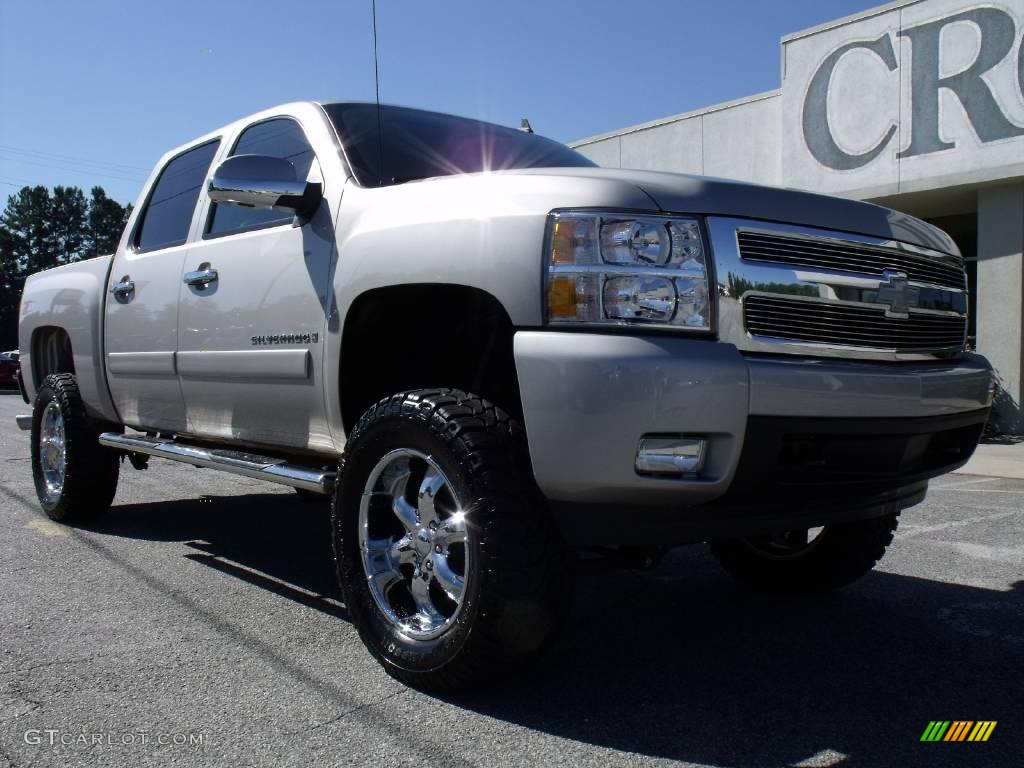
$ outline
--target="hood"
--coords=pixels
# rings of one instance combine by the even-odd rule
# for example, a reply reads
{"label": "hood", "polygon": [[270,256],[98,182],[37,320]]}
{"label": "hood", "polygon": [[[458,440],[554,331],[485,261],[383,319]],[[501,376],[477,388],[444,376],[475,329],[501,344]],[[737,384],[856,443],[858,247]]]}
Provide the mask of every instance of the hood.
{"label": "hood", "polygon": [[899,241],[959,256],[958,247],[945,232],[913,216],[869,203],[796,190],[702,176],[648,171],[598,168],[537,168],[502,172],[516,174],[552,175],[625,182],[635,185],[650,197],[661,211],[758,219],[802,226],[822,228]]}

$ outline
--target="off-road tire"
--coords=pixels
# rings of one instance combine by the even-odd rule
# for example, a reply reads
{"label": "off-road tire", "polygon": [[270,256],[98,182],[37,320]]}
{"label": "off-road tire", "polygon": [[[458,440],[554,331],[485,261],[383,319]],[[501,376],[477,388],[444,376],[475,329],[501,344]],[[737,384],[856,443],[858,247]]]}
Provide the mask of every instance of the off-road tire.
{"label": "off-road tire", "polygon": [[893,539],[899,517],[899,513],[826,526],[804,552],[785,558],[768,557],[749,540],[743,539],[714,542],[710,543],[711,552],[727,572],[746,585],[757,591],[780,593],[820,593],[846,586],[869,572],[882,557]]}
{"label": "off-road tire", "polygon": [[[120,460],[118,451],[99,445],[98,438],[105,426],[88,416],[82,403],[74,374],[63,373],[46,376],[38,391],[34,404],[31,437],[31,454],[33,475],[38,498],[45,513],[53,520],[65,523],[83,522],[94,519],[108,510],[112,502],[117,488]],[[57,404],[64,422],[65,448],[65,470],[63,484],[58,497],[48,499],[39,451],[41,419],[46,406],[52,402]]]}
{"label": "off-road tire", "polygon": [[[369,408],[352,431],[341,459],[332,508],[333,541],[338,577],[349,614],[367,648],[394,678],[423,690],[448,691],[486,684],[543,655],[563,629],[572,610],[572,565],[570,556],[533,481],[523,430],[505,412],[484,399],[457,389],[426,389],[394,394]],[[402,634],[380,609],[370,591],[358,543],[359,502],[372,467],[389,451],[401,448],[421,451],[441,465],[461,499],[473,499],[466,513],[472,559],[477,564],[466,581],[462,606],[451,627],[443,635],[430,640],[412,639]]]}

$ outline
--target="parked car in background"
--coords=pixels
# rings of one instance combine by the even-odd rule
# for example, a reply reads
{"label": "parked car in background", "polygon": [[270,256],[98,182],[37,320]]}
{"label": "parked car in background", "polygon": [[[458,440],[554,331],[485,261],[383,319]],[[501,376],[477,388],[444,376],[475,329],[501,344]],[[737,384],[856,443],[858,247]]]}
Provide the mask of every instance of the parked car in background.
{"label": "parked car in background", "polygon": [[11,387],[18,388],[18,374],[20,366],[18,350],[14,350],[0,353],[0,387],[7,388]]}

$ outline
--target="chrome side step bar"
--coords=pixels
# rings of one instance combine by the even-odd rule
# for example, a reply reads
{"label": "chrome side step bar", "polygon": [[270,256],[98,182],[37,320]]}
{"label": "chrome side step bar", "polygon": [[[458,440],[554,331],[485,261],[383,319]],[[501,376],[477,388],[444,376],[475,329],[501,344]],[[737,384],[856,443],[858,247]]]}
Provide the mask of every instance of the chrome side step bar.
{"label": "chrome side step bar", "polygon": [[166,438],[137,434],[126,435],[109,432],[100,435],[99,440],[101,445],[133,453],[144,454],[214,469],[324,494],[332,493],[336,472],[288,463],[283,459],[224,448],[201,447]]}
{"label": "chrome side step bar", "polygon": [[16,423],[19,429],[26,431],[31,430],[33,415],[16,415],[15,418]]}

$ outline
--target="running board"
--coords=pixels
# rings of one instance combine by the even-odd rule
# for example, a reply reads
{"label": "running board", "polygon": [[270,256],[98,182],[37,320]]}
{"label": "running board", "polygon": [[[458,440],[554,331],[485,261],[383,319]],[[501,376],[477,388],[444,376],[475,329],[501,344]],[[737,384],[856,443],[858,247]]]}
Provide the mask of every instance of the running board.
{"label": "running board", "polygon": [[33,415],[16,415],[15,418],[16,423],[19,429],[26,431],[31,430]]}
{"label": "running board", "polygon": [[328,494],[332,493],[335,476],[335,472],[288,463],[283,459],[224,448],[199,447],[171,439],[137,434],[127,435],[109,432],[100,435],[99,440],[101,445],[133,453],[144,454],[214,469],[297,488],[317,493]]}

